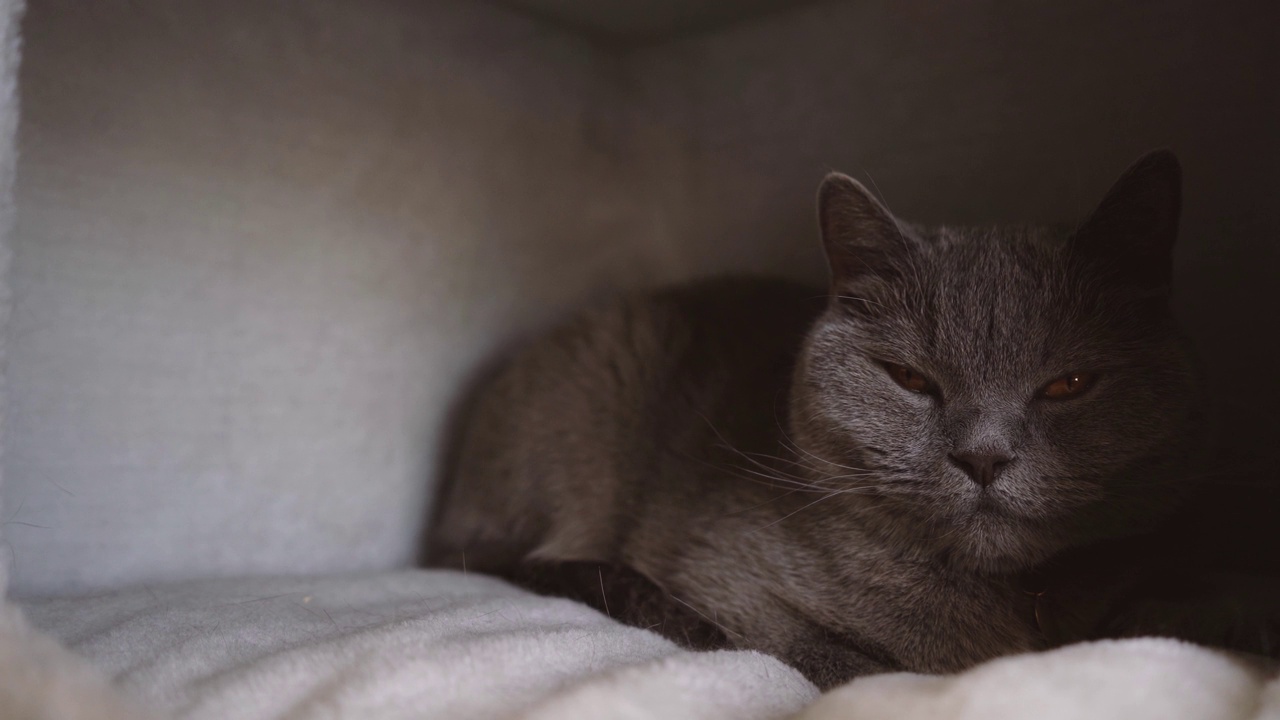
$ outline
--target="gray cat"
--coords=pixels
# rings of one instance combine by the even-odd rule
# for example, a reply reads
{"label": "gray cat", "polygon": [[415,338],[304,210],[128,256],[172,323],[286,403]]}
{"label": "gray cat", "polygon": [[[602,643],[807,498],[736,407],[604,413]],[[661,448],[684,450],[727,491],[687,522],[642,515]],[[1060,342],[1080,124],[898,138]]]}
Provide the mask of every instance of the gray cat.
{"label": "gray cat", "polygon": [[1198,416],[1194,364],[1168,310],[1172,254],[1180,210],[1181,172],[1174,155],[1158,150],[1131,167],[1079,227],[925,228],[898,220],[856,180],[834,173],[823,182],[818,199],[821,234],[832,273],[828,292],[771,280],[718,280],[645,294],[591,310],[520,352],[483,387],[466,421],[456,467],[438,511],[431,541],[433,563],[501,574],[545,590],[583,597],[635,624],[654,627],[690,645],[752,648],[779,656],[825,687],[864,673],[895,669],[947,673],[1002,654],[1041,648],[1054,642],[1027,574],[1064,550],[1146,530],[1171,512],[1189,488]]}

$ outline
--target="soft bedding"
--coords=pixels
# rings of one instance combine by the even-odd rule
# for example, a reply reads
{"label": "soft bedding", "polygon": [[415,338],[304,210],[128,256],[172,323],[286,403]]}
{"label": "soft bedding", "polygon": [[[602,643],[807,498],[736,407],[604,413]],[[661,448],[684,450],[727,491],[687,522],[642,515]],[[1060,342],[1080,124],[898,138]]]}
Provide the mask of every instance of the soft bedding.
{"label": "soft bedding", "polygon": [[[910,719],[917,718],[1160,718],[1170,720],[1280,718],[1280,680],[1244,662],[1188,644],[1156,639],[1079,645],[1048,653],[1001,659],[957,676],[943,678],[902,674],[865,678],[823,696],[799,674],[770,657],[751,652],[686,653],[652,632],[625,627],[580,604],[534,596],[492,578],[449,572],[408,571],[328,577],[208,581],[22,604],[30,624],[49,633],[116,682],[114,686],[164,717],[310,720],[314,718],[558,718]],[[102,686],[67,653],[59,661],[40,665],[54,682],[66,681],[67,692],[50,692],[68,702],[82,694],[78,718],[117,718]],[[0,665],[19,643],[36,641],[50,658],[59,654],[43,637],[0,631]],[[0,718],[28,718],[2,703],[31,694],[13,692],[13,676],[0,671]]]}
{"label": "soft bedding", "polygon": [[732,718],[746,720],[781,717],[802,709],[818,692],[793,669],[755,652],[687,653],[652,632],[625,627],[579,603],[533,596],[493,578],[449,572],[407,572],[322,578],[211,581],[139,589],[79,599],[25,603],[28,619],[98,666],[144,704],[173,717],[248,720],[323,718],[430,718],[577,717]]}

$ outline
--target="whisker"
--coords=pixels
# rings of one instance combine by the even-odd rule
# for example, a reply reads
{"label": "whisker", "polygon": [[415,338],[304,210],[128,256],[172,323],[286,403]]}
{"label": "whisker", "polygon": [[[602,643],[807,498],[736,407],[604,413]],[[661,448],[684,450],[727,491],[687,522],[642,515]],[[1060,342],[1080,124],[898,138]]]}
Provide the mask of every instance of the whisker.
{"label": "whisker", "polygon": [[698,412],[699,416],[701,417],[724,447],[742,457],[749,462],[766,470],[774,471],[775,469],[755,459],[732,445],[715,426],[705,414]]}
{"label": "whisker", "polygon": [[885,307],[883,304],[861,297],[845,295],[833,295],[837,299],[856,301],[878,306],[879,307]]}
{"label": "whisker", "polygon": [[[867,468],[857,468],[832,461],[822,457],[802,447],[792,439],[783,425],[775,412],[774,418],[776,427],[779,431],[784,446],[792,451],[802,455],[810,457],[823,465],[830,465],[855,472],[866,472]],[[820,468],[811,468],[811,470],[819,470]]]}
{"label": "whisker", "polygon": [[[809,480],[801,476],[778,469],[759,462],[753,461],[753,464],[766,469],[771,472],[799,481],[807,482]],[[721,445],[717,445],[734,451],[741,455],[745,454],[729,446]]]}
{"label": "whisker", "polygon": [[724,632],[732,635],[738,638],[744,638],[741,634],[734,631],[721,624],[716,620],[710,617],[692,605],[670,593],[667,593],[670,597],[688,608]]}
{"label": "whisker", "polygon": [[[788,488],[798,491],[823,492],[831,490],[831,488],[816,484],[792,480],[781,477],[772,476],[754,471],[748,468],[734,467],[739,470],[755,477],[746,476],[731,472],[729,474],[740,479],[776,488]],[[727,468],[722,468],[712,465],[710,466],[722,470],[727,470]],[[762,482],[761,479],[768,481],[773,482]]]}
{"label": "whisker", "polygon": [[794,489],[777,496],[751,506],[732,511],[726,514],[725,517],[729,517],[752,511],[773,503],[800,491],[799,489]]}
{"label": "whisker", "polygon": [[752,533],[762,531],[779,523],[797,514],[798,513],[832,497],[841,494],[841,491],[835,491],[822,496],[815,500],[755,530],[751,531]]}
{"label": "whisker", "polygon": [[[722,472],[739,479],[777,489],[791,489],[801,491],[826,491],[830,489],[807,481],[794,479],[770,474],[738,466],[722,466],[688,454],[681,454],[680,457],[719,472]],[[749,473],[745,475],[740,473]]]}

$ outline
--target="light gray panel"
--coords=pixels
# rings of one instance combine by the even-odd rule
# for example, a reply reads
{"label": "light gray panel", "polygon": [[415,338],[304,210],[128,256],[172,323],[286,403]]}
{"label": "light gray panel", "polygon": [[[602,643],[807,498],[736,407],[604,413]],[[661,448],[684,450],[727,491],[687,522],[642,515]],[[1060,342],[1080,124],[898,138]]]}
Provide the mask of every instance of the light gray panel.
{"label": "light gray panel", "polygon": [[[6,412],[6,388],[3,370],[7,347],[7,334],[11,297],[9,273],[12,255],[11,235],[14,219],[12,190],[16,160],[16,131],[18,120],[17,76],[20,44],[19,39],[21,3],[14,0],[0,0],[0,457],[3,453],[4,423]],[[0,603],[6,595],[11,554],[4,540],[5,531],[3,495],[4,475],[0,468]]]}
{"label": "light gray panel", "polygon": [[595,290],[643,277],[650,259],[636,248],[617,135],[610,64],[573,37],[478,3],[233,1],[212,3],[34,1],[26,23],[25,107],[18,200],[11,433],[5,501],[17,593],[67,592],[160,578],[398,566],[412,561],[425,512],[441,419],[470,371],[500,343]]}

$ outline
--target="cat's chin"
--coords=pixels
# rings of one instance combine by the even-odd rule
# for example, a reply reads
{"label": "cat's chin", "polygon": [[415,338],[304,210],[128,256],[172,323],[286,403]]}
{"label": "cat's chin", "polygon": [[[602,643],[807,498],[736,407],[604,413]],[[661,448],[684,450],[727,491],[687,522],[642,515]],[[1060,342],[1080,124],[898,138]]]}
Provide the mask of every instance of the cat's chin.
{"label": "cat's chin", "polygon": [[956,564],[960,569],[969,570],[985,575],[1008,575],[1027,571],[1049,557],[1051,553],[1036,553],[1030,555],[980,551],[963,556],[954,555],[950,558],[960,560]]}
{"label": "cat's chin", "polygon": [[1059,549],[1056,544],[1048,541],[1043,529],[1031,529],[1024,521],[990,508],[981,508],[971,513],[958,523],[959,529],[947,538],[951,541],[944,551],[948,563],[955,567],[987,574],[1007,574],[1025,571],[1048,559]]}

